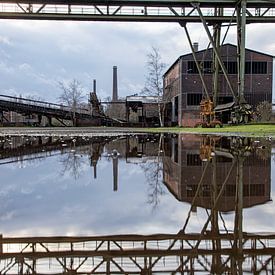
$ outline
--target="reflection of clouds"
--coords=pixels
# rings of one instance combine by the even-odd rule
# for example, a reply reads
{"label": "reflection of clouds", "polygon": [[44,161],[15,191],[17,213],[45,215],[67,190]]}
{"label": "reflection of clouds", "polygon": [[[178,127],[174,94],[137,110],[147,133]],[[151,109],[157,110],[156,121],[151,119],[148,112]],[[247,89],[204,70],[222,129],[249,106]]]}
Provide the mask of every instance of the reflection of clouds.
{"label": "reflection of clouds", "polygon": [[[57,177],[62,169],[59,156],[48,158],[42,162],[38,162],[36,167],[27,167],[23,169],[9,169],[9,165],[0,167],[0,172],[3,177],[0,187],[1,208],[0,213],[0,220],[5,221],[1,226],[1,233],[6,236],[17,235],[78,235],[132,233],[148,234],[157,233],[176,233],[183,227],[190,208],[190,204],[178,202],[163,184],[167,196],[163,196],[157,209],[153,212],[150,205],[146,204],[148,192],[148,183],[140,166],[134,164],[126,163],[125,159],[119,158],[119,165],[118,191],[113,193],[113,166],[112,162],[103,157],[99,160],[97,167],[98,178],[94,180],[92,176],[90,164],[88,156],[83,154],[81,168],[81,172],[76,182],[72,177],[69,172]],[[274,231],[275,223],[275,215],[272,203],[244,210],[244,230],[251,231],[255,230]],[[197,214],[192,214],[186,232],[200,232],[208,216],[205,209],[197,208]],[[234,216],[232,212],[223,216],[229,229],[232,230],[234,225]]]}
{"label": "reflection of clouds", "polygon": [[[16,210],[16,219],[11,216],[10,220],[6,221],[1,230],[4,235],[35,235],[100,234],[131,233],[153,233],[156,228],[162,228],[164,232],[176,232],[181,220],[171,222],[175,216],[171,217],[170,213],[180,213],[183,205],[177,202],[171,195],[153,215],[150,208],[146,203],[147,187],[145,177],[138,166],[126,163],[122,158],[119,162],[119,181],[118,192],[113,192],[112,162],[103,158],[97,163],[98,177],[94,183],[88,158],[84,157],[85,162],[79,178],[76,185],[73,179],[67,174],[63,177],[56,177],[62,166],[59,161],[60,157],[52,157],[39,164],[33,171],[30,167],[21,170],[20,175],[16,175],[16,171],[10,171],[6,175],[7,182],[12,182],[13,189],[7,184],[2,185],[7,188],[6,195],[11,196],[12,200],[8,201],[4,212],[9,213]],[[6,173],[5,167],[1,167],[0,172]],[[24,194],[20,191],[24,189]]]}

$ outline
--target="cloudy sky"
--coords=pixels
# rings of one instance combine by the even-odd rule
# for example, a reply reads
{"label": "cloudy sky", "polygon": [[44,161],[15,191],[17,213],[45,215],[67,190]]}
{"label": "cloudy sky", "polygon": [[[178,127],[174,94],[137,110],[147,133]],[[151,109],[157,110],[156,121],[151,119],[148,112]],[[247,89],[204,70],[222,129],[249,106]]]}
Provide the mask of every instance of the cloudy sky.
{"label": "cloudy sky", "polygon": [[[146,57],[152,46],[159,48],[163,60],[169,67],[179,55],[189,52],[189,47],[183,29],[176,23],[167,24],[153,23],[124,23],[80,22],[30,21],[18,21],[6,20],[1,22],[0,35],[0,94],[30,96],[36,96],[49,101],[56,102],[61,92],[58,86],[58,81],[68,81],[75,79],[80,81],[86,94],[91,91],[93,79],[97,79],[98,94],[101,100],[112,94],[112,69],[114,65],[118,66],[119,88],[119,97],[141,92],[144,85],[146,72]],[[247,47],[275,55],[275,28],[272,24],[258,25],[248,25],[247,32]],[[208,42],[200,24],[194,24],[189,26],[192,31],[192,40],[199,42],[200,49],[207,47]],[[226,42],[236,43],[235,28],[232,28]]]}

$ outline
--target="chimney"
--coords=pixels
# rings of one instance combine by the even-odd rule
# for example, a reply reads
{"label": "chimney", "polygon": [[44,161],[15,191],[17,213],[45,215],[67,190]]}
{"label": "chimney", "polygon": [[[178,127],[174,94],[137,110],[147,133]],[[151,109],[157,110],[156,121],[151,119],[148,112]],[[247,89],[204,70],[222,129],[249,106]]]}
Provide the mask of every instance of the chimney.
{"label": "chimney", "polygon": [[96,93],[96,79],[94,79],[93,82],[93,93]]}
{"label": "chimney", "polygon": [[117,85],[118,87],[117,82],[117,66],[113,66],[113,92],[112,101],[117,101],[118,99],[118,89]]}
{"label": "chimney", "polygon": [[198,42],[194,42],[193,45],[194,51],[197,52],[198,52],[199,48],[199,46]]}

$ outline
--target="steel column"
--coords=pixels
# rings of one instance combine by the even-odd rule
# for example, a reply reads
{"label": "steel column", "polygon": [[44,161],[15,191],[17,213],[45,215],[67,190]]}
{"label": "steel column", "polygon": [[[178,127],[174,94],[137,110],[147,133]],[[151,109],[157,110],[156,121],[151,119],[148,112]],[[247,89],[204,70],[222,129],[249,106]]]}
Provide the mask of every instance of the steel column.
{"label": "steel column", "polygon": [[191,39],[187,28],[185,23],[181,23],[180,25],[184,28],[189,44],[192,51],[192,55],[196,65],[197,69],[199,73],[200,78],[202,82],[203,88],[205,92],[207,99],[209,99],[209,93],[201,71],[201,68],[197,59],[196,55]]}
{"label": "steel column", "polygon": [[238,99],[234,90],[233,89],[232,85],[228,76],[228,74],[224,64],[213,39],[206,22],[201,10],[198,4],[193,4],[193,5],[197,10],[206,32],[209,40],[213,48],[213,50],[216,56],[220,66],[222,70],[228,85],[231,92],[236,103],[238,102]]}
{"label": "steel column", "polygon": [[[213,104],[214,108],[216,107],[217,103],[217,98],[219,91],[218,83],[219,77],[219,62],[217,56],[213,50]],[[221,30],[221,25],[220,23],[216,23],[213,28],[213,32],[214,40],[215,45],[218,51],[219,52],[220,52],[220,48]],[[221,8],[219,8],[215,10],[216,15],[222,15],[223,13],[223,9]]]}
{"label": "steel column", "polygon": [[245,74],[245,48],[246,28],[246,0],[242,0],[240,4],[237,8],[237,36],[238,44],[237,42],[238,52],[238,95],[239,103],[241,104],[246,102],[244,96],[244,84],[245,78],[244,80]]}

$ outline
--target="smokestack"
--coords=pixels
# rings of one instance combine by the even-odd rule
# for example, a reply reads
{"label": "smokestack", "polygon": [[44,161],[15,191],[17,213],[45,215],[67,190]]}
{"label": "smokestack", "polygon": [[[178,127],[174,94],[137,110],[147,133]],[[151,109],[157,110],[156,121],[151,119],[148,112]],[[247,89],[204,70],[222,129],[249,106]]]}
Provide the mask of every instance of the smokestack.
{"label": "smokestack", "polygon": [[193,45],[194,50],[196,53],[199,49],[199,45],[198,42],[194,42]]}
{"label": "smokestack", "polygon": [[117,66],[113,66],[113,94],[112,101],[117,101],[118,99],[118,92],[117,77]]}
{"label": "smokestack", "polygon": [[96,93],[96,79],[94,79],[93,82],[93,92]]}

